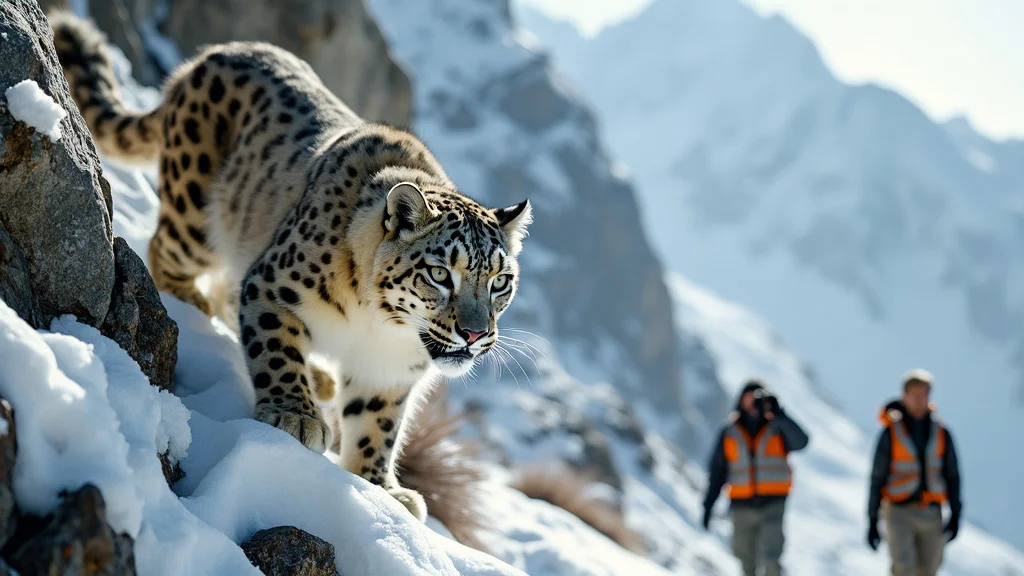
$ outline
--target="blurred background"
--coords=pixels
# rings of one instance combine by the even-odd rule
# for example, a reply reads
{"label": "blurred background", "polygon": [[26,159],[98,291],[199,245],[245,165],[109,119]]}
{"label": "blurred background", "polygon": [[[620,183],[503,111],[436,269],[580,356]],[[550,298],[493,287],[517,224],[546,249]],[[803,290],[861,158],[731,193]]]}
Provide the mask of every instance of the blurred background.
{"label": "blurred background", "polygon": [[[967,525],[947,551],[944,574],[1024,575],[1024,500],[1017,492],[1024,465],[1012,433],[1024,412],[1024,156],[1024,42],[1017,31],[1024,5],[1010,0],[861,0],[117,0],[89,2],[88,11],[125,55],[137,82],[156,87],[175,63],[205,43],[265,39],[308,60],[329,87],[366,118],[410,126],[433,149],[461,190],[492,207],[531,198],[536,219],[522,256],[523,280],[516,302],[502,321],[505,349],[472,378],[448,383],[448,400],[470,418],[465,434],[483,442],[488,456],[510,470],[561,462],[589,474],[588,493],[622,515],[632,535],[625,545],[674,573],[737,574],[725,520],[700,529],[707,461],[713,441],[746,378],[761,376],[811,438],[809,449],[793,457],[795,483],[786,518],[786,566],[791,574],[883,574],[888,556],[864,545],[869,466],[880,407],[899,394],[902,373],[923,367],[936,374],[933,398],[958,443]],[[559,558],[534,554],[516,547],[520,565],[557,570]]]}

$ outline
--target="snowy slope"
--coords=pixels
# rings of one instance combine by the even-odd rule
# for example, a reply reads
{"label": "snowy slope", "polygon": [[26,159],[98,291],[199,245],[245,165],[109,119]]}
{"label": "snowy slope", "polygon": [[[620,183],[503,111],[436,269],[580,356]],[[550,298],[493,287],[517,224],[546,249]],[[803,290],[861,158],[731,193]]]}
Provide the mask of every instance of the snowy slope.
{"label": "snowy slope", "polygon": [[[292,524],[324,538],[336,547],[339,568],[350,574],[520,574],[492,558],[465,548],[423,527],[387,494],[298,445],[289,435],[249,419],[214,422],[196,408],[189,412],[178,399],[151,386],[135,362],[113,342],[67,315],[53,321],[49,331],[36,332],[0,301],[0,361],[7,368],[0,373],[0,392],[14,406],[19,445],[14,480],[15,497],[22,510],[45,515],[57,504],[58,492],[92,482],[103,492],[110,526],[135,538],[135,561],[140,574],[258,574],[237,545],[259,529]],[[170,455],[180,459],[188,479],[175,486],[177,495],[167,487],[156,452],[170,447]],[[168,298],[170,315],[184,319],[200,313]],[[214,354],[206,360],[213,366],[230,361],[230,356]],[[196,365],[204,360],[188,353],[180,359]],[[222,387],[231,383],[210,379],[196,383]],[[238,355],[233,346],[221,346],[222,354]],[[202,336],[185,329],[183,337]]]}
{"label": "snowy slope", "polygon": [[1024,143],[988,141],[961,120],[938,126],[902,96],[876,86],[849,86],[839,83],[824,66],[813,45],[780,17],[762,17],[737,0],[657,0],[638,16],[584,40],[570,29],[524,9],[521,20],[564,60],[565,70],[598,111],[606,144],[634,175],[649,232],[666,266],[761,314],[816,369],[817,381],[837,398],[858,425],[874,432],[877,406],[897,391],[900,374],[914,366],[925,366],[938,375],[935,399],[962,447],[966,516],[1024,547],[1024,499],[1009,498],[1024,471],[1022,459],[1001,457],[1007,448],[997,440],[1024,417],[1024,310],[1020,289],[1024,280]]}

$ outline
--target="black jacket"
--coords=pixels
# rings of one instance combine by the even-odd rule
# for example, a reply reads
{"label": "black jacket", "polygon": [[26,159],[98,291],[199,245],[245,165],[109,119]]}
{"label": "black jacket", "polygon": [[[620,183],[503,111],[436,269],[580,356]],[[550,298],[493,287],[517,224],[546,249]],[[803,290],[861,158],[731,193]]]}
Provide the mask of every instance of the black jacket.
{"label": "black jacket", "polygon": [[[724,450],[724,438],[729,428],[736,425],[731,421],[722,428],[713,450],[708,468],[709,474],[708,489],[704,501],[705,510],[711,510],[728,478],[729,469]],[[780,407],[774,414],[774,421],[782,437],[784,446],[787,452],[799,451],[806,447],[809,441],[808,436],[800,426],[787,416]],[[753,418],[736,407],[739,414],[737,422],[746,427],[753,436],[769,422],[762,417]],[[784,499],[784,496],[755,496],[754,498],[730,501],[731,506],[762,506],[767,503]]]}
{"label": "black jacket", "polygon": [[[879,435],[874,457],[869,492],[868,512],[869,518],[877,518],[882,497],[882,490],[887,480],[891,465],[892,443],[889,427],[884,427]],[[906,423],[920,460],[921,472],[920,489],[910,498],[909,503],[916,503],[920,502],[925,483],[926,471],[924,461],[927,446],[931,433],[931,412],[923,419],[914,419],[909,416],[901,402],[893,400],[883,408],[884,413],[896,409]],[[957,457],[953,439],[948,429],[944,424],[941,429],[946,435],[942,472],[947,486],[947,494],[952,514],[959,516],[961,511],[960,488],[960,480]]]}

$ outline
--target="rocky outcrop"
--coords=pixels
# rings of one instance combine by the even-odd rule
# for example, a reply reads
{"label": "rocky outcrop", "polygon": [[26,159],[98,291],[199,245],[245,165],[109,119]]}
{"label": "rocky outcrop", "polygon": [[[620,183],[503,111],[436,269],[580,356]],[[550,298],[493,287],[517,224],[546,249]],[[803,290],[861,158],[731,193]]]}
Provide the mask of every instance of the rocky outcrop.
{"label": "rocky outcrop", "polygon": [[250,562],[268,576],[339,576],[335,563],[335,552],[333,546],[319,538],[292,526],[284,526],[258,531],[247,541],[240,545]]}
{"label": "rocky outcrop", "polygon": [[57,142],[10,114],[7,97],[0,99],[0,297],[34,328],[46,327],[54,316],[73,314],[81,321],[97,326],[135,359],[154,385],[170,390],[176,358],[177,328],[165,310],[145,265],[123,240],[112,238],[112,199],[89,131],[71,98],[52,45],[49,25],[34,1],[20,0],[0,4],[0,30],[5,38],[0,44],[0,92],[28,78],[68,113],[61,122],[61,134]]}
{"label": "rocky outcrop", "polygon": [[[33,327],[46,328],[53,317],[69,313],[99,329],[126,350],[155,385],[169,390],[176,361],[177,327],[167,315],[145,265],[123,240],[112,238],[112,199],[90,134],[73,101],[52,44],[49,24],[34,0],[0,1],[0,92],[6,95],[0,99],[0,297]],[[65,497],[56,511],[44,518],[18,516],[11,484],[17,447],[12,408],[0,399],[0,542],[4,561],[21,574],[134,574],[134,563],[131,538],[113,533],[107,524],[103,499],[98,489],[90,484]],[[60,121],[60,133],[39,131],[22,111],[14,116],[5,90],[28,79],[67,113]],[[170,484],[179,472],[168,461],[165,472]]]}
{"label": "rocky outcrop", "polygon": [[102,332],[120,345],[138,363],[153,385],[168,390],[172,390],[174,369],[177,359],[177,345],[178,329],[176,323],[168,317],[157,290],[142,260],[121,237],[116,237],[114,243],[115,265],[115,284],[110,309],[101,328]]}
{"label": "rocky outcrop", "polygon": [[66,495],[55,512],[44,518],[26,518],[19,522],[18,532],[3,552],[9,564],[23,576],[44,575],[79,574],[129,576],[135,574],[134,557],[131,538],[126,535],[114,533],[107,524],[105,517],[105,505],[99,489],[89,483],[76,492]]}
{"label": "rocky outcrop", "polygon": [[[0,546],[4,545],[14,533],[17,517],[17,510],[12,486],[15,460],[17,452],[17,438],[12,407],[6,400],[0,399],[0,453]],[[0,574],[4,573],[0,569]]]}
{"label": "rocky outcrop", "polygon": [[43,325],[42,315],[31,289],[28,264],[21,250],[0,223],[0,298],[30,325],[37,328]]}
{"label": "rocky outcrop", "polygon": [[183,55],[190,56],[200,45],[238,40],[266,41],[287,49],[309,63],[330,90],[359,114],[369,119],[408,125],[412,115],[411,85],[408,77],[391,58],[386,44],[377,25],[361,0],[169,0],[168,15],[160,29],[176,43]]}
{"label": "rocky outcrop", "polygon": [[112,244],[112,202],[109,186],[103,178],[99,160],[87,128],[72,100],[52,46],[50,29],[43,14],[33,0],[13,0],[0,3],[0,32],[6,37],[0,44],[0,93],[25,79],[32,80],[69,114],[61,122],[62,137],[56,142],[10,115],[6,98],[0,99],[0,222],[23,253],[27,262],[31,287],[45,320],[62,313],[71,313],[94,325],[101,323],[109,307],[114,278],[114,258]]}
{"label": "rocky outcrop", "polygon": [[[153,0],[124,0],[120,2],[101,2],[90,5],[90,15],[107,35],[127,56],[137,79],[146,85],[157,85],[168,64],[155,57],[152,51],[153,38],[158,32],[173,41],[183,56],[188,57],[203,45],[233,41],[264,41],[283,47],[309,63],[330,90],[362,117],[407,126],[412,119],[412,92],[409,78],[390,56],[388,47],[376,23],[361,0],[167,0],[166,12]],[[59,4],[62,0],[48,0]]]}

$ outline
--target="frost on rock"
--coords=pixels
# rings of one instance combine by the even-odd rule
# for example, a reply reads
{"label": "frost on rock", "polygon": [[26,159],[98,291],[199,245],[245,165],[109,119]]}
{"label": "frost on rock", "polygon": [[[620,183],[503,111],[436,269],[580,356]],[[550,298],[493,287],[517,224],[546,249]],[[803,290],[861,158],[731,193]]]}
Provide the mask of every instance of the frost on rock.
{"label": "frost on rock", "polygon": [[46,135],[54,142],[59,141],[62,135],[60,123],[67,116],[67,112],[42,90],[34,80],[23,80],[5,91],[9,112],[16,119],[33,127],[39,132]]}

